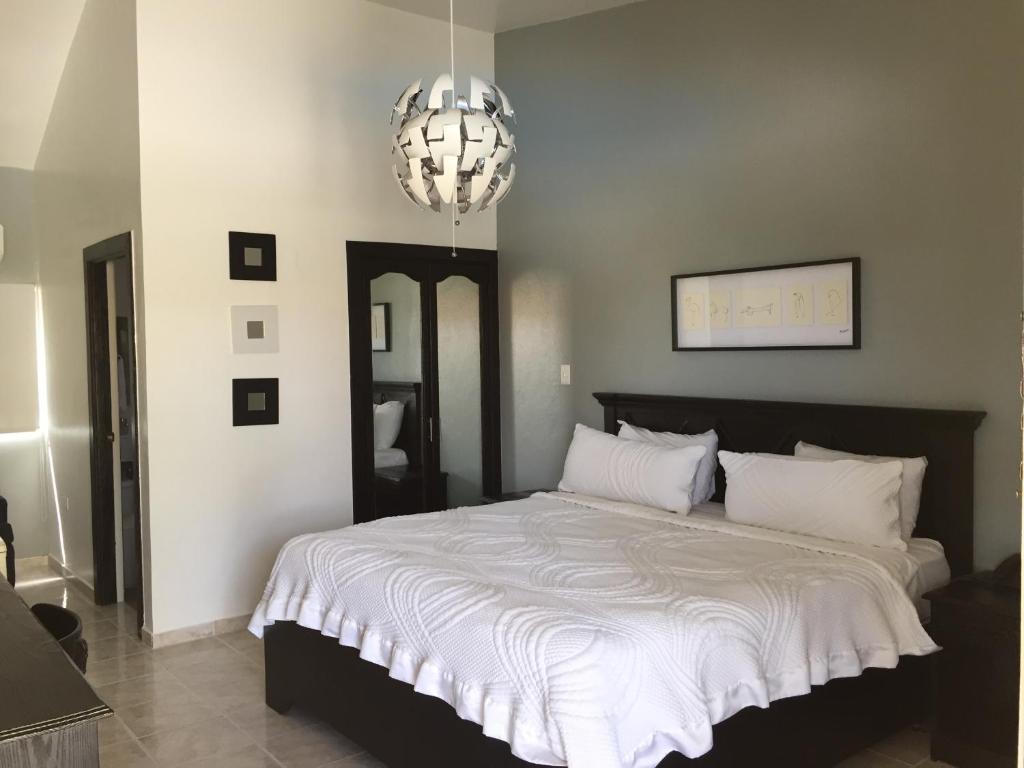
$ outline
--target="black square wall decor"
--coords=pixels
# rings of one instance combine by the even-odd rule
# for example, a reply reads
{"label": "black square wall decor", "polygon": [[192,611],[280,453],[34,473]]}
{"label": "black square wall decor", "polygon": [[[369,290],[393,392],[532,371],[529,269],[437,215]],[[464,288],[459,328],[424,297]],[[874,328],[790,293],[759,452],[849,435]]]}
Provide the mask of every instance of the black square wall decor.
{"label": "black square wall decor", "polygon": [[229,233],[229,247],[230,279],[237,280],[276,281],[276,236],[272,234],[233,232]]}
{"label": "black square wall decor", "polygon": [[233,395],[233,426],[240,426],[278,424],[279,420],[279,380],[275,378],[254,378],[250,379],[234,379],[232,383]]}

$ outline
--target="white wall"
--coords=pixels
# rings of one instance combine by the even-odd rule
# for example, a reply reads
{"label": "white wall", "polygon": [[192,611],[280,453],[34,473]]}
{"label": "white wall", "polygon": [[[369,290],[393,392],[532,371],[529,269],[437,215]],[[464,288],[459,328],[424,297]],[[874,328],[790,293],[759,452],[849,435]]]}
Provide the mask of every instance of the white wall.
{"label": "white wall", "polygon": [[0,433],[34,432],[38,426],[38,399],[36,349],[36,288],[30,284],[0,284],[0,360],[2,364],[2,377],[0,381]]}
{"label": "white wall", "polygon": [[[280,546],[292,535],[347,525],[352,521],[351,498],[345,240],[350,239],[444,244],[451,224],[441,216],[420,212],[401,197],[390,174],[388,113],[407,83],[447,70],[447,25],[359,0],[226,0],[138,1],[142,214],[146,240],[145,306],[147,322],[153,630],[158,633],[252,611]],[[230,354],[229,307],[235,304],[278,304],[281,352],[275,356]],[[233,282],[228,279],[227,233],[230,229],[277,234],[278,282]],[[281,377],[280,425],[242,428],[231,427],[231,378],[250,376]],[[493,75],[493,36],[459,28],[457,72]],[[495,248],[494,214],[466,218],[459,232],[465,246]]]}
{"label": "white wall", "polygon": [[135,9],[133,3],[87,0],[59,86],[33,174],[36,238],[39,253],[50,423],[51,470],[57,491],[48,493],[51,506],[49,552],[89,585],[93,580],[89,463],[89,432],[82,249],[116,234],[139,229],[137,66],[135,40]]}
{"label": "white wall", "polygon": [[18,557],[42,555],[47,553],[46,513],[43,501],[38,403],[36,337],[36,288],[30,284],[0,284],[0,358],[3,362],[0,387],[0,493],[9,503],[9,518],[15,532],[15,547]]}

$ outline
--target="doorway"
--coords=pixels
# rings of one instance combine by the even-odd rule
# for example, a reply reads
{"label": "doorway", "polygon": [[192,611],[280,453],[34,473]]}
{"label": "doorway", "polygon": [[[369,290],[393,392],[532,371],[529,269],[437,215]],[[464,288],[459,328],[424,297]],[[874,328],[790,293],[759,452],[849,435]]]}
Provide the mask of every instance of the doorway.
{"label": "doorway", "polygon": [[131,233],[125,233],[88,247],[84,251],[84,263],[90,432],[92,524],[96,604],[123,602],[134,610],[137,616],[137,629],[141,632],[143,607],[141,533],[141,500],[139,474],[137,356]]}

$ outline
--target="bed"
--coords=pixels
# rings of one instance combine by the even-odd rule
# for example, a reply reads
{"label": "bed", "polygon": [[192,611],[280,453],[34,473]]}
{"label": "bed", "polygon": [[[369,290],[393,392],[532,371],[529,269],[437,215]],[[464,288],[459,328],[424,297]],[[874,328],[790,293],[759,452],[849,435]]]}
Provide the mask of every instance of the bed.
{"label": "bed", "polygon": [[373,381],[373,401],[375,405],[390,401],[397,401],[403,403],[402,425],[394,445],[388,448],[374,450],[374,469],[380,469],[406,466],[415,469],[421,466],[423,450],[421,443],[422,427],[421,421],[422,417],[421,398],[422,384],[418,382]]}
{"label": "bed", "polygon": [[[672,521],[641,509],[604,509],[601,502],[548,496],[513,503],[385,522],[336,540],[326,533],[300,558],[328,562],[331,546],[348,548],[346,568],[331,575],[300,569],[259,607],[252,626],[266,629],[267,702],[279,712],[297,704],[315,712],[391,766],[524,766],[560,763],[552,743],[575,765],[611,765],[609,754],[626,754],[633,765],[743,765],[771,759],[791,765],[829,766],[919,717],[926,690],[927,654],[935,649],[914,613],[911,598],[931,584],[910,584],[922,571],[907,554],[880,564],[872,553],[822,552],[820,547],[731,529],[710,510]],[[606,431],[615,432],[618,418],[652,429],[693,432],[716,428],[723,450],[789,453],[798,439],[861,453],[928,456],[929,461],[916,537],[942,541],[949,573],[972,570],[973,435],[983,413],[611,394],[601,395]],[[489,607],[508,609],[488,591],[486,573],[523,591],[539,584],[555,586],[521,602],[521,626],[505,621],[499,630],[514,673],[487,689],[462,683],[423,652],[409,653],[417,637],[429,646],[464,641],[464,662],[470,665],[493,623]],[[673,634],[656,599],[658,584],[637,584],[621,566],[637,559],[666,568],[701,561],[689,599],[718,596],[714,604],[694,603],[704,611],[735,605],[731,618],[714,616],[687,625],[692,637]],[[425,587],[445,569],[414,567],[383,573],[379,561],[408,537],[424,536],[424,528],[436,528],[432,547],[450,550],[463,563],[476,546],[491,563],[478,580],[443,575],[444,590],[466,590],[463,600],[445,604]],[[726,687],[705,698],[685,694],[689,679],[675,668],[676,642],[714,646],[717,620],[750,625],[752,631],[733,654],[701,656],[701,681],[722,679]],[[892,639],[850,658],[840,650],[817,648],[795,617],[807,610],[855,633],[872,626]],[[370,571],[379,571],[384,607],[372,616],[352,616],[307,596],[340,590]],[[788,603],[781,585],[795,579],[826,580],[833,567],[852,587],[835,608],[834,593]],[[755,659],[779,656],[778,674],[737,688],[728,676],[746,653]],[[609,664],[605,689],[589,691],[580,686],[601,676],[574,676],[569,666],[577,659],[611,659],[623,669],[620,678]],[[530,666],[537,637],[561,637],[569,649],[558,668]],[[558,695],[539,702],[501,688],[533,674]],[[616,753],[588,740],[587,721],[603,717],[614,738],[631,746]],[[526,561],[528,571],[545,570],[543,580],[519,585],[509,568]],[[722,576],[742,550],[748,559],[742,580]],[[766,563],[788,561],[783,578],[763,578]],[[393,620],[403,625],[407,648],[384,625]],[[646,743],[636,727],[649,719],[655,743]],[[593,631],[566,635],[559,626],[567,621]],[[617,695],[630,716],[616,719]],[[876,614],[878,604],[892,605],[883,618]],[[592,602],[573,602],[582,590]],[[643,646],[644,654],[629,654],[632,645]],[[454,628],[460,637],[445,639],[445,631]],[[461,616],[444,614],[456,604]],[[726,484],[719,476],[718,502]],[[404,551],[427,551],[418,543]]]}

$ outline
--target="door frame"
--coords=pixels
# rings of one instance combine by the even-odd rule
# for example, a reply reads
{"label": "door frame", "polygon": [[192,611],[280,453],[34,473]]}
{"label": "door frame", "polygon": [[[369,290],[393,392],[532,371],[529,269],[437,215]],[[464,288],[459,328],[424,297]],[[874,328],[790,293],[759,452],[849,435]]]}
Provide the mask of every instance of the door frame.
{"label": "door frame", "polygon": [[111,401],[109,316],[107,275],[106,262],[125,259],[132,291],[128,297],[131,347],[131,363],[134,370],[135,397],[134,406],[136,492],[135,507],[139,518],[136,522],[136,569],[139,576],[138,595],[138,627],[140,631],[143,623],[145,599],[141,525],[142,511],[139,430],[139,373],[136,337],[137,327],[132,234],[127,232],[86,247],[83,251],[86,326],[87,372],[90,424],[90,471],[95,603],[102,605],[117,602],[113,469],[112,436],[111,432],[113,405]]}
{"label": "door frame", "polygon": [[[479,286],[481,386],[481,459],[483,496],[495,496],[501,493],[501,439],[497,261],[495,250],[461,248],[453,259],[451,247],[347,240],[352,456],[353,518],[356,523],[372,521],[373,500],[373,421],[372,417],[373,379],[372,352],[370,346],[371,280],[387,272],[427,275],[421,295],[426,296],[428,286],[440,276],[465,275]],[[423,375],[422,405],[425,416],[437,418],[438,397],[434,380],[436,353],[436,300],[420,301],[423,326],[421,360]],[[424,459],[424,467],[430,462],[436,467],[439,455],[439,448],[432,442]]]}

